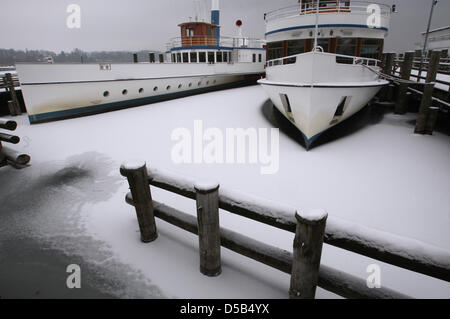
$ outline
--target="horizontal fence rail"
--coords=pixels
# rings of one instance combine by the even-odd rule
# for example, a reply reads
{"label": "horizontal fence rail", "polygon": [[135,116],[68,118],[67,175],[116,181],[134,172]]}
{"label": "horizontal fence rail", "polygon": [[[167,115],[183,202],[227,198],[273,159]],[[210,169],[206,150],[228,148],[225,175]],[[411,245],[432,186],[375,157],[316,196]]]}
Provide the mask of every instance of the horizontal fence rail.
{"label": "horizontal fence rail", "polygon": [[[372,258],[387,263],[416,272],[447,281],[450,281],[450,252],[446,250],[415,240],[406,238],[331,217],[328,217],[324,242],[328,244]],[[221,188],[219,196],[219,207],[229,212],[261,222],[274,227],[294,233],[296,228],[295,209],[291,207],[256,197],[244,196],[237,192]],[[188,198],[195,199],[194,181],[187,179],[180,178],[173,174],[153,169],[148,169],[149,184],[183,196]]]}

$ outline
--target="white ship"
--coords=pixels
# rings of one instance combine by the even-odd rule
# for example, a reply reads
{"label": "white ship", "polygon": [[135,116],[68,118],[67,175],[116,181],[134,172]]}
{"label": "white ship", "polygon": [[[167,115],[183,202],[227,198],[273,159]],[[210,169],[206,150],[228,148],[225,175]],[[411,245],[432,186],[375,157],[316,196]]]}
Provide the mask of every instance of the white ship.
{"label": "white ship", "polygon": [[30,123],[34,123],[107,111],[132,106],[141,105],[164,99],[179,97],[240,84],[250,80],[256,81],[264,71],[266,56],[264,41],[242,37],[226,38],[220,35],[220,21],[219,0],[212,0],[211,23],[197,21],[180,24],[181,37],[172,39],[167,52],[158,56],[157,62],[154,54],[149,54],[149,63],[136,63],[64,64],[42,63],[18,63],[16,66]]}
{"label": "white ship", "polygon": [[303,133],[307,149],[321,133],[348,118],[363,108],[387,82],[379,77],[381,69],[379,65],[383,49],[384,39],[388,32],[391,13],[391,8],[385,5],[357,1],[339,0],[330,1],[300,0],[298,5],[265,14],[268,63],[266,71],[266,78],[258,81],[266,91],[276,108]]}

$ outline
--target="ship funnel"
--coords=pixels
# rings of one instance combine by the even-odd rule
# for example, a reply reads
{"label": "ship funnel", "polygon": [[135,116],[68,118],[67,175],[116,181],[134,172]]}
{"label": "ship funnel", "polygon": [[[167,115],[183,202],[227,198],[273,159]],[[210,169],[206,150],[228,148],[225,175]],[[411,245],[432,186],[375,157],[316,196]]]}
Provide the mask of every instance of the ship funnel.
{"label": "ship funnel", "polygon": [[216,43],[218,47],[220,43],[220,17],[219,0],[212,0],[211,9],[211,24],[217,25],[216,32]]}

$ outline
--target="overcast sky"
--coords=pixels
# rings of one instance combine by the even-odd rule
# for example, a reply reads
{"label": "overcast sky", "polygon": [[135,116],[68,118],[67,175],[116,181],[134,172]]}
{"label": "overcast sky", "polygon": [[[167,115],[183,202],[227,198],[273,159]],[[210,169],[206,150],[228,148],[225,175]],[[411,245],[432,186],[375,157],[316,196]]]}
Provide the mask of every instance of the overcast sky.
{"label": "overcast sky", "polygon": [[[77,47],[85,51],[102,50],[165,50],[165,44],[169,38],[179,36],[178,24],[189,20],[189,17],[194,17],[196,11],[195,0],[0,0],[2,15],[2,26],[0,30],[0,47],[19,49],[43,49],[57,51],[69,51]],[[390,32],[386,42],[385,51],[404,51],[414,49],[416,44],[420,39],[420,33],[425,31],[432,0],[376,0],[375,2],[390,4],[396,3],[399,13],[393,14]],[[235,35],[237,31],[234,23],[238,18],[243,20],[243,32],[246,37],[264,37],[265,28],[263,14],[269,11],[296,4],[298,0],[220,0],[222,35]],[[433,18],[432,29],[450,25],[450,0],[440,0]],[[81,29],[69,29],[65,24],[69,15],[66,11],[69,4],[78,4],[81,8]],[[209,12],[210,0],[198,0],[207,4]],[[12,29],[5,27],[13,25]]]}

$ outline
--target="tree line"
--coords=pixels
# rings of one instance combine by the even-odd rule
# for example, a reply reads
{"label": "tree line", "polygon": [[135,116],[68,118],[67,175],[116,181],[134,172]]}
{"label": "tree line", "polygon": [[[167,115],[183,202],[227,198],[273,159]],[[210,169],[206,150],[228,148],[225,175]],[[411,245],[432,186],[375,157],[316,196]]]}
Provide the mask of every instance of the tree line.
{"label": "tree line", "polygon": [[159,52],[148,50],[150,51],[143,51],[134,52],[128,51],[100,51],[86,52],[79,49],[75,49],[70,52],[66,52],[62,51],[58,53],[46,50],[26,50],[4,49],[0,49],[0,65],[13,65],[18,62],[46,62],[48,57],[52,57],[55,63],[94,63],[105,62],[122,63],[133,62],[133,54],[137,53],[140,61],[148,61],[149,59],[148,54],[152,52],[158,54]]}

